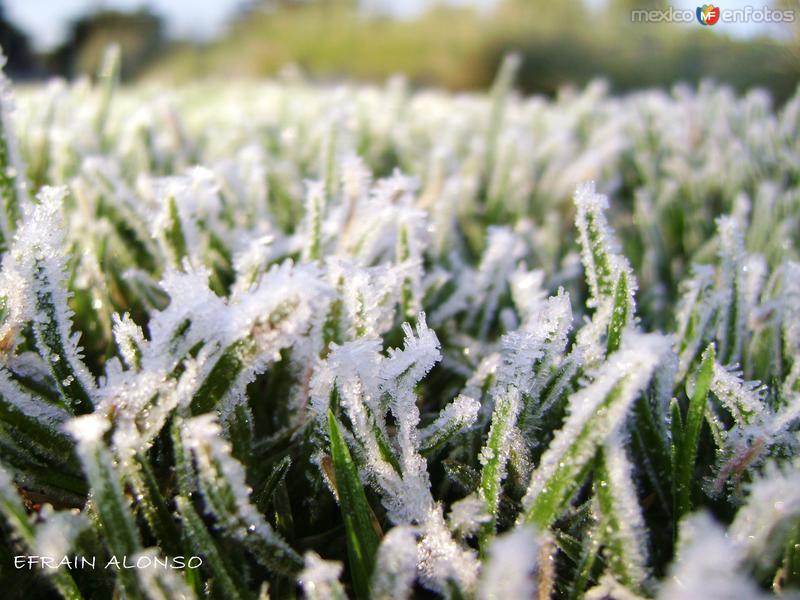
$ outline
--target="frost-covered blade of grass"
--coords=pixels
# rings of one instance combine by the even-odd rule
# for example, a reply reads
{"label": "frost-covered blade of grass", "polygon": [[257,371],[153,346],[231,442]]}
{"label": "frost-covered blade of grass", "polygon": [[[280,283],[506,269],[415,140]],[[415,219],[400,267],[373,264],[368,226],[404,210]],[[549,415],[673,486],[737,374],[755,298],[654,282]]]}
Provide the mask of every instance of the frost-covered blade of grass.
{"label": "frost-covered blade of grass", "polygon": [[628,275],[622,270],[617,279],[614,295],[614,303],[612,311],[611,320],[609,324],[606,349],[609,354],[618,350],[621,343],[622,334],[625,328],[630,322],[633,316],[631,297],[629,291]]}
{"label": "frost-covered blade of grass", "polygon": [[598,456],[598,467],[595,473],[595,492],[599,508],[600,536],[609,550],[607,560],[610,570],[616,578],[632,590],[641,591],[648,575],[647,566],[647,543],[644,520],[633,477],[631,463],[626,453],[624,438],[620,435],[614,435],[602,446]]}
{"label": "frost-covered blade of grass", "polygon": [[623,333],[633,322],[635,311],[635,295],[637,284],[629,262],[624,255],[620,254],[615,233],[608,223],[606,213],[609,208],[608,197],[595,193],[595,186],[593,182],[578,187],[574,196],[578,237],[581,247],[581,258],[590,295],[587,301],[587,307],[594,310],[591,321],[584,325],[578,335],[578,341],[583,350],[587,365],[594,366],[607,354],[615,351],[620,347]]}
{"label": "frost-covered blade of grass", "polygon": [[501,363],[495,375],[498,389],[505,385],[514,386],[520,393],[520,430],[527,436],[535,435],[535,427],[540,425],[539,421],[550,409],[571,376],[574,361],[565,356],[568,335],[572,324],[572,311],[567,294],[561,289],[558,294],[538,303],[534,314],[529,315],[518,329],[503,336],[500,343],[500,355]]}
{"label": "frost-covered blade of grass", "polygon": [[609,205],[607,197],[596,193],[594,182],[579,186],[574,197],[576,208],[576,224],[579,234],[582,260],[591,294],[590,305],[596,307],[603,299],[613,298],[620,274],[629,268],[625,259],[618,254],[618,243],[608,223],[606,215]]}
{"label": "frost-covered blade of grass", "polygon": [[714,363],[713,374],[710,385],[710,390],[730,413],[737,424],[745,426],[763,419],[766,415],[767,408],[760,394],[763,390],[759,382],[744,382],[738,373]]}
{"label": "frost-covered blade of grass", "polygon": [[[102,416],[94,414],[74,418],[67,425],[67,429],[76,440],[79,454],[93,492],[93,500],[102,528],[102,536],[111,554],[118,557],[131,556],[142,549],[141,539],[130,508],[130,503],[121,486],[120,475],[115,467],[112,456],[103,439],[110,425]],[[133,598],[141,598],[141,590],[135,574],[122,569],[119,577],[126,594]]]}
{"label": "frost-covered blade of grass", "polygon": [[[64,532],[44,529],[46,525],[35,527],[26,511],[21,499],[17,493],[11,476],[7,471],[4,466],[0,465],[0,512],[10,527],[15,537],[21,541],[29,552],[48,551],[54,549],[45,543],[55,541],[60,542],[60,548],[65,556],[70,550],[68,541],[64,549]],[[56,569],[49,574],[55,588],[64,600],[81,600],[83,597],[71,575],[65,569]],[[57,536],[55,540],[50,539],[53,535]],[[59,555],[58,550],[54,556]]]}
{"label": "frost-covered blade of grass", "polygon": [[460,395],[443,409],[435,421],[427,427],[420,431],[420,449],[422,453],[430,452],[444,445],[458,434],[472,426],[477,418],[480,405],[476,400],[468,396]]}
{"label": "frost-covered blade of grass", "polygon": [[281,573],[291,573],[300,567],[301,561],[299,556],[279,535],[249,501],[250,489],[246,483],[244,470],[239,462],[231,456],[231,445],[223,438],[221,427],[213,415],[204,415],[185,422],[183,426],[182,439],[195,458],[199,482],[208,507],[228,535],[243,542],[256,558],[269,568]]}
{"label": "frost-covered blade of grass", "polygon": [[29,442],[31,452],[59,462],[66,463],[72,450],[72,444],[61,428],[71,416],[69,412],[22,387],[5,367],[0,367],[0,414],[4,422],[18,430]]}
{"label": "frost-covered blade of grass", "polygon": [[569,402],[569,416],[542,458],[540,464],[533,474],[523,502],[525,509],[525,520],[541,528],[548,527],[564,508],[585,477],[597,449],[624,420],[631,405],[648,383],[653,370],[668,348],[668,340],[661,335],[631,335],[621,350],[611,355],[606,363],[599,368],[594,381],[573,395]]}
{"label": "frost-covered blade of grass", "polygon": [[509,386],[504,392],[500,392],[495,398],[495,406],[486,444],[481,452],[480,459],[483,466],[481,473],[480,492],[486,504],[486,511],[491,517],[491,521],[482,526],[481,537],[481,544],[484,551],[494,533],[496,526],[495,522],[502,482],[506,475],[506,464],[508,460],[511,447],[511,438],[520,408],[520,395],[517,388]]}
{"label": "frost-covered blade of grass", "polygon": [[26,217],[21,226],[11,251],[21,272],[28,282],[30,307],[26,316],[32,320],[38,350],[48,365],[66,407],[77,414],[92,411],[95,382],[82,360],[81,349],[78,344],[80,333],[73,331],[72,312],[68,305],[66,262],[64,258],[64,232],[61,215],[66,189],[46,188],[39,194],[38,203]]}

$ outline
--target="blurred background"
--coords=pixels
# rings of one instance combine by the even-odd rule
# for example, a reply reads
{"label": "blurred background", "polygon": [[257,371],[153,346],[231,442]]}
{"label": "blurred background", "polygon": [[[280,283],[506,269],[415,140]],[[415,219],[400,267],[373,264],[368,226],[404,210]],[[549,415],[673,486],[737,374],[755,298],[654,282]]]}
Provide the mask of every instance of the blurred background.
{"label": "blurred background", "polygon": [[691,23],[634,23],[630,11],[645,9],[695,9],[697,4],[679,0],[670,3],[652,0],[243,0],[0,0],[0,43],[8,59],[6,70],[16,81],[35,80],[55,75],[70,78],[96,74],[104,48],[112,41],[120,44],[123,58],[122,75],[125,81],[162,79],[177,82],[200,77],[258,77],[292,73],[323,81],[348,79],[380,82],[400,72],[415,86],[439,86],[453,90],[474,90],[488,87],[504,54],[515,50],[523,58],[517,85],[523,92],[552,94],[565,85],[581,85],[596,77],[606,78],[614,92],[709,79],[731,85],[738,90],[763,86],[780,103],[796,91],[800,74],[800,0],[719,2],[723,9],[749,6],[794,10],[794,23],[719,23],[712,27]]}

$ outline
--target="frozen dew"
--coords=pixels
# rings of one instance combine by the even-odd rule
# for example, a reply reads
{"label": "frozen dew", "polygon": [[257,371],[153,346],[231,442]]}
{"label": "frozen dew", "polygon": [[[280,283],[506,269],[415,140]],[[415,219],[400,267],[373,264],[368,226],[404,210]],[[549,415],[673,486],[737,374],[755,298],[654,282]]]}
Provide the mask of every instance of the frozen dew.
{"label": "frozen dew", "polygon": [[487,511],[486,500],[475,493],[453,503],[448,518],[448,524],[451,530],[455,533],[464,536],[476,534],[480,526],[491,521],[491,516]]}
{"label": "frozen dew", "polygon": [[324,560],[314,552],[307,552],[304,558],[305,566],[298,579],[301,586],[308,600],[345,600],[346,596],[339,582],[339,578],[342,571],[342,565],[337,562]]}
{"label": "frozen dew", "polygon": [[372,584],[372,595],[378,600],[402,600],[411,596],[416,574],[418,559],[416,533],[413,528],[406,526],[398,526],[391,529],[384,538],[379,547]]}
{"label": "frozen dew", "polygon": [[57,558],[69,556],[72,551],[78,535],[89,526],[89,522],[84,515],[77,511],[64,510],[54,511],[51,506],[45,505],[39,515],[41,522],[36,529],[33,549],[38,555]]}
{"label": "frozen dew", "polygon": [[500,600],[508,598],[526,599],[535,597],[536,587],[536,578],[535,573],[539,557],[538,539],[535,531],[531,527],[520,526],[507,533],[497,537],[493,542],[489,550],[489,557],[482,573],[478,597],[485,600]]}
{"label": "frozen dew", "polygon": [[743,552],[741,547],[727,537],[723,528],[706,513],[699,513],[685,518],[681,523],[676,560],[665,584],[658,596],[659,600],[696,600],[707,599],[720,600],[755,599],[768,597],[759,591],[754,582],[748,579],[742,571]]}
{"label": "frozen dew", "polygon": [[[299,562],[299,558],[294,551],[275,531],[250,500],[251,488],[247,485],[245,471],[241,463],[233,457],[231,444],[222,436],[222,429],[215,414],[207,414],[185,421],[181,433],[186,448],[195,458],[201,488],[208,502],[208,506],[223,527],[236,538],[246,540],[252,536],[268,547],[270,566]],[[220,503],[220,498],[228,498],[229,502]]]}
{"label": "frozen dew", "polygon": [[769,466],[765,473],[752,483],[745,504],[738,512],[730,528],[730,535],[733,542],[744,548],[752,561],[766,567],[784,548],[793,526],[800,517],[800,477],[790,468],[782,470],[773,464]]}
{"label": "frozen dew", "polygon": [[110,427],[110,422],[100,414],[92,414],[74,418],[66,424],[65,428],[78,442],[82,446],[89,447],[95,444],[100,443],[103,437]]}
{"label": "frozen dew", "polygon": [[711,386],[711,390],[720,401],[732,415],[738,424],[746,425],[765,417],[767,409],[762,398],[763,389],[759,381],[744,381],[737,372],[715,364]]}
{"label": "frozen dew", "polygon": [[189,600],[195,597],[194,593],[180,575],[180,570],[161,566],[170,563],[167,557],[160,556],[156,549],[148,548],[130,558],[130,562],[136,566],[135,572],[149,600]]}

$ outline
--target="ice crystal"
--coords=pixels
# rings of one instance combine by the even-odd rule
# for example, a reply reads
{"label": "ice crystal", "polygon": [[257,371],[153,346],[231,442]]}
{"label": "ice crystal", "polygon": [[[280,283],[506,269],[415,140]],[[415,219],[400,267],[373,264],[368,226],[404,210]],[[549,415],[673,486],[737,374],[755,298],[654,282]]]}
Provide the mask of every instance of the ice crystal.
{"label": "ice crystal", "polygon": [[728,540],[723,529],[706,513],[699,513],[684,520],[681,525],[676,562],[671,571],[668,582],[660,592],[659,599],[663,600],[738,599],[754,599],[763,597],[754,583],[746,578],[740,569],[742,558],[741,548]]}
{"label": "ice crystal", "polygon": [[410,596],[415,578],[418,559],[416,536],[414,529],[406,526],[398,526],[389,531],[379,547],[375,571],[373,578],[373,594],[375,598],[382,600],[401,600]]}
{"label": "ice crystal", "polygon": [[336,562],[323,560],[316,553],[308,552],[305,556],[305,567],[298,578],[306,596],[311,600],[338,600],[346,598],[338,580],[342,570],[342,565]]}
{"label": "ice crystal", "polygon": [[534,597],[536,589],[536,582],[534,574],[539,559],[537,537],[533,529],[523,525],[495,539],[490,548],[488,562],[482,575],[479,597],[486,600],[513,598],[525,599]]}
{"label": "ice crystal", "polygon": [[175,573],[173,569],[167,568],[161,565],[169,564],[167,559],[159,556],[155,549],[147,549],[130,558],[130,563],[137,565],[136,571],[145,592],[150,600],[189,600],[195,597],[194,593],[183,579]]}
{"label": "ice crystal", "polygon": [[800,516],[800,479],[796,473],[789,471],[783,472],[773,465],[766,474],[751,484],[747,502],[739,511],[730,529],[730,535],[734,543],[746,548],[750,558],[762,566],[767,566],[778,552],[782,551],[793,526]]}
{"label": "ice crystal", "polygon": [[760,395],[760,382],[744,382],[737,373],[715,363],[711,386],[711,390],[725,407],[729,410],[737,423],[741,425],[746,425],[763,416],[766,409],[765,405]]}

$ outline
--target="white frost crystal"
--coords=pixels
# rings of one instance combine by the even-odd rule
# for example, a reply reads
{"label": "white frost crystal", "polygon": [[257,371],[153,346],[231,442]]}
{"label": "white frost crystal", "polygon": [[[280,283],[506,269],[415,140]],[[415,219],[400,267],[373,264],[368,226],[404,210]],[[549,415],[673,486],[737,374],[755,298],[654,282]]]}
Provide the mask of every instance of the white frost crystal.
{"label": "white frost crystal", "polygon": [[531,527],[520,526],[494,540],[489,551],[489,559],[483,572],[480,585],[479,598],[486,600],[500,600],[511,598],[523,600],[535,598],[536,586],[535,572],[539,557],[539,547],[535,531]]}
{"label": "white frost crystal", "polygon": [[342,571],[342,565],[337,562],[324,560],[314,552],[308,552],[305,556],[305,566],[298,579],[308,600],[344,600],[346,597],[338,580]]}
{"label": "white frost crystal", "polygon": [[730,528],[730,535],[732,542],[746,549],[751,559],[758,563],[768,565],[778,552],[782,551],[788,535],[800,518],[800,476],[795,470],[780,471],[773,465],[764,476],[755,481],[750,487],[750,492],[746,503],[738,512]]}
{"label": "white frost crystal", "polygon": [[416,536],[415,530],[407,526],[398,526],[391,529],[384,538],[379,547],[372,585],[374,597],[379,600],[402,600],[410,596],[415,578],[418,559]]}
{"label": "white frost crystal", "polygon": [[676,561],[672,568],[668,581],[659,594],[659,600],[752,600],[764,597],[753,582],[746,578],[741,569],[742,555],[741,547],[730,540],[720,525],[715,522],[711,516],[704,512],[687,517],[681,524]]}

